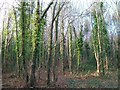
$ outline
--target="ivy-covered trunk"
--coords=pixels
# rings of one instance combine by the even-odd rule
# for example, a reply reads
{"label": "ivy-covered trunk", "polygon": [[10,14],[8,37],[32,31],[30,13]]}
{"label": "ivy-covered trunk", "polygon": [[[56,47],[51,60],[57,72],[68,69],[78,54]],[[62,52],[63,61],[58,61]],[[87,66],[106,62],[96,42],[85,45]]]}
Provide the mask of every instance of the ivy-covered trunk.
{"label": "ivy-covered trunk", "polygon": [[79,75],[80,67],[80,66],[82,62],[83,54],[82,56],[83,50],[83,36],[82,31],[83,33],[82,28],[83,26],[81,24],[80,28],[79,37],[78,37],[76,42],[77,46],[76,44],[77,48],[77,72]]}
{"label": "ivy-covered trunk", "polygon": [[101,2],[99,3],[100,13],[95,10],[93,14],[94,20],[94,27],[92,31],[92,37],[93,41],[92,39],[93,44],[94,52],[96,60],[97,66],[97,71],[98,75],[105,75],[105,68],[107,71],[108,67],[108,56],[109,50],[108,52],[109,46],[109,39],[105,23],[105,21],[103,13],[103,3]]}
{"label": "ivy-covered trunk", "polygon": [[28,71],[27,70],[26,57],[26,48],[25,50],[26,46],[26,21],[25,17],[26,19],[25,15],[26,17],[25,10],[25,2],[21,2],[21,22],[22,36],[22,58],[24,71],[25,78],[26,84],[29,80]]}
{"label": "ivy-covered trunk", "polygon": [[31,87],[35,87],[36,77],[35,78],[36,66],[36,62],[39,61],[39,53],[40,43],[39,45],[40,41],[40,16],[39,9],[40,5],[39,0],[37,2],[36,16],[35,23],[35,48],[33,52],[32,66],[31,75],[30,81],[30,85]]}
{"label": "ivy-covered trunk", "polygon": [[73,59],[72,54],[73,54],[72,51],[73,51],[72,48],[72,28],[70,24],[69,23],[68,29],[69,27],[69,70],[72,75],[72,57]]}
{"label": "ivy-covered trunk", "polygon": [[95,22],[94,27],[92,31],[92,41],[94,52],[95,57],[97,66],[97,72],[99,76],[101,71],[100,67],[101,69],[100,60],[99,48],[100,42],[100,37],[98,32],[101,30],[98,30],[98,18],[95,10],[93,14],[94,20],[94,24]]}
{"label": "ivy-covered trunk", "polygon": [[19,42],[18,29],[18,25],[17,18],[17,14],[15,10],[15,7],[13,7],[15,20],[15,27],[16,37],[16,41],[15,39],[16,43],[16,59],[17,69],[16,73],[17,71],[19,78],[20,76],[20,64],[19,51]]}

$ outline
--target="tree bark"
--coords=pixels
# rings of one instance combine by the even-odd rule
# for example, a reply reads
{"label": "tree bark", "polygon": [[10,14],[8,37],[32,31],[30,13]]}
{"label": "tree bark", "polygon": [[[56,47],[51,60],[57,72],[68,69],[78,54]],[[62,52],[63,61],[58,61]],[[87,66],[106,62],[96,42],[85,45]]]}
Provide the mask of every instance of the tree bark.
{"label": "tree bark", "polygon": [[25,34],[26,36],[26,30],[25,17],[25,2],[21,2],[22,5],[21,10],[21,17],[22,21],[21,19],[22,23],[21,21],[22,34],[22,55],[23,65],[25,78],[26,83],[28,83],[29,79],[28,73],[27,70],[26,57],[26,48],[25,50],[26,40],[25,41],[26,37]]}
{"label": "tree bark", "polygon": [[16,52],[17,56],[16,54],[17,58],[16,56],[17,61],[16,59],[17,63],[17,70],[19,71],[17,71],[19,78],[20,76],[20,67],[19,54],[19,42],[18,44],[19,40],[18,33],[18,28],[17,17],[16,12],[14,7],[13,6],[15,20],[15,24],[16,28],[15,27],[16,31]]}

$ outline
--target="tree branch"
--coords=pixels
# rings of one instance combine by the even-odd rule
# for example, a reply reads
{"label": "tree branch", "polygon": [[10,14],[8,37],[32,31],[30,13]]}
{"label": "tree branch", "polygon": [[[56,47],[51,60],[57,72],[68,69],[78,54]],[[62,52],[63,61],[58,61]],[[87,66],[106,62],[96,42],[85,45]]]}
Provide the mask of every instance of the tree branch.
{"label": "tree branch", "polygon": [[40,20],[43,19],[43,18],[49,9],[51,5],[52,5],[54,0],[52,0],[49,4],[47,8],[45,10],[40,19]]}
{"label": "tree branch", "polygon": [[63,3],[56,15],[53,19],[53,23],[57,17],[65,4],[66,3]]}

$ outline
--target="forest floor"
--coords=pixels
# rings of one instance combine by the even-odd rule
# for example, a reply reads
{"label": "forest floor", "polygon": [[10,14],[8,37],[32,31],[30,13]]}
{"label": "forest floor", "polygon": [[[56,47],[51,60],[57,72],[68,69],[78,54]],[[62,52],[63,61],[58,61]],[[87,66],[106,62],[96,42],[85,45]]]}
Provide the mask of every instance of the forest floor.
{"label": "forest floor", "polygon": [[[80,73],[80,75],[75,75],[68,73],[70,72],[65,72],[64,76],[63,73],[62,75],[60,71],[58,74],[58,79],[55,85],[54,83],[50,82],[52,83],[51,86],[51,87],[62,88],[117,88],[118,86],[118,79],[117,70],[115,71],[111,71],[107,72],[107,76],[101,77],[95,76],[95,73],[93,72],[90,73],[89,71],[88,73],[84,72]],[[2,81],[3,81],[2,84],[3,88],[23,88],[28,87],[25,83],[23,79],[19,78],[13,74],[7,73],[5,74],[3,74]],[[36,87],[39,88],[39,87],[42,88],[47,87],[46,83],[47,81],[47,72],[45,70],[41,69],[39,75],[40,73],[40,78],[39,80],[37,75]]]}

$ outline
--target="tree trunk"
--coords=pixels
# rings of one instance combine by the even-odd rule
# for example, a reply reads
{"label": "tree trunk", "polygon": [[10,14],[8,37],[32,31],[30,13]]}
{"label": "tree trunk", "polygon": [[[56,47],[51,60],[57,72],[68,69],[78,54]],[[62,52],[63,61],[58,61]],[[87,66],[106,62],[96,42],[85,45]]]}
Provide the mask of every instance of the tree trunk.
{"label": "tree trunk", "polygon": [[49,54],[48,62],[47,75],[47,84],[49,87],[50,83],[50,74],[51,70],[50,66],[51,68],[52,58],[52,54],[53,54],[52,50],[52,46],[53,42],[52,44],[53,34],[53,25],[55,20],[58,16],[64,5],[64,4],[61,6],[55,16],[55,11],[57,3],[56,1],[55,4],[53,8],[52,19],[52,21],[50,31],[50,41]]}
{"label": "tree trunk", "polygon": [[52,16],[52,20],[50,32],[50,42],[49,55],[48,61],[47,74],[47,84],[49,87],[50,83],[50,74],[51,70],[52,56],[53,52],[52,51],[52,47],[53,33],[53,26],[54,22],[55,10],[57,3],[57,1],[54,6]]}
{"label": "tree trunk", "polygon": [[29,80],[29,78],[27,70],[26,57],[26,51],[25,47],[26,43],[26,39],[25,34],[26,36],[26,31],[25,18],[25,2],[21,2],[22,6],[21,16],[22,22],[21,21],[22,33],[22,57],[24,70],[25,80],[27,84]]}
{"label": "tree trunk", "polygon": [[2,35],[2,51],[1,49],[2,55],[2,74],[4,72],[5,66],[5,37],[4,32],[5,34],[4,30],[5,32],[4,26],[4,22],[3,20],[3,24]]}
{"label": "tree trunk", "polygon": [[61,30],[62,34],[61,32],[62,37],[61,50],[61,58],[62,70],[63,75],[65,71],[65,70],[64,66],[65,68],[64,64],[65,60],[65,43],[64,30],[64,22],[63,18],[61,24],[61,28],[62,32]]}
{"label": "tree trunk", "polygon": [[72,29],[70,25],[69,27],[69,69],[71,75],[72,73]]}
{"label": "tree trunk", "polygon": [[57,80],[57,70],[59,69],[57,69],[58,55],[58,24],[59,16],[58,16],[55,22],[55,50],[53,51],[55,51],[54,55],[54,59],[53,64],[54,65],[53,68],[53,81],[56,82]]}
{"label": "tree trunk", "polygon": [[37,2],[36,16],[35,25],[36,30],[35,28],[35,48],[33,52],[33,56],[32,65],[31,76],[30,81],[30,85],[31,87],[35,87],[36,79],[35,75],[36,69],[36,61],[39,61],[39,53],[40,43],[39,45],[40,39],[40,23],[39,19],[40,21],[40,16],[39,9],[40,5],[39,0]]}
{"label": "tree trunk", "polygon": [[16,54],[17,58],[16,56],[17,61],[16,59],[17,63],[17,70],[19,71],[17,71],[19,78],[20,76],[20,67],[19,54],[19,45],[18,41],[19,43],[18,39],[19,41],[18,32],[18,26],[16,25],[18,25],[17,21],[17,17],[16,12],[14,7],[13,6],[15,20],[16,30],[16,52],[17,56]]}

